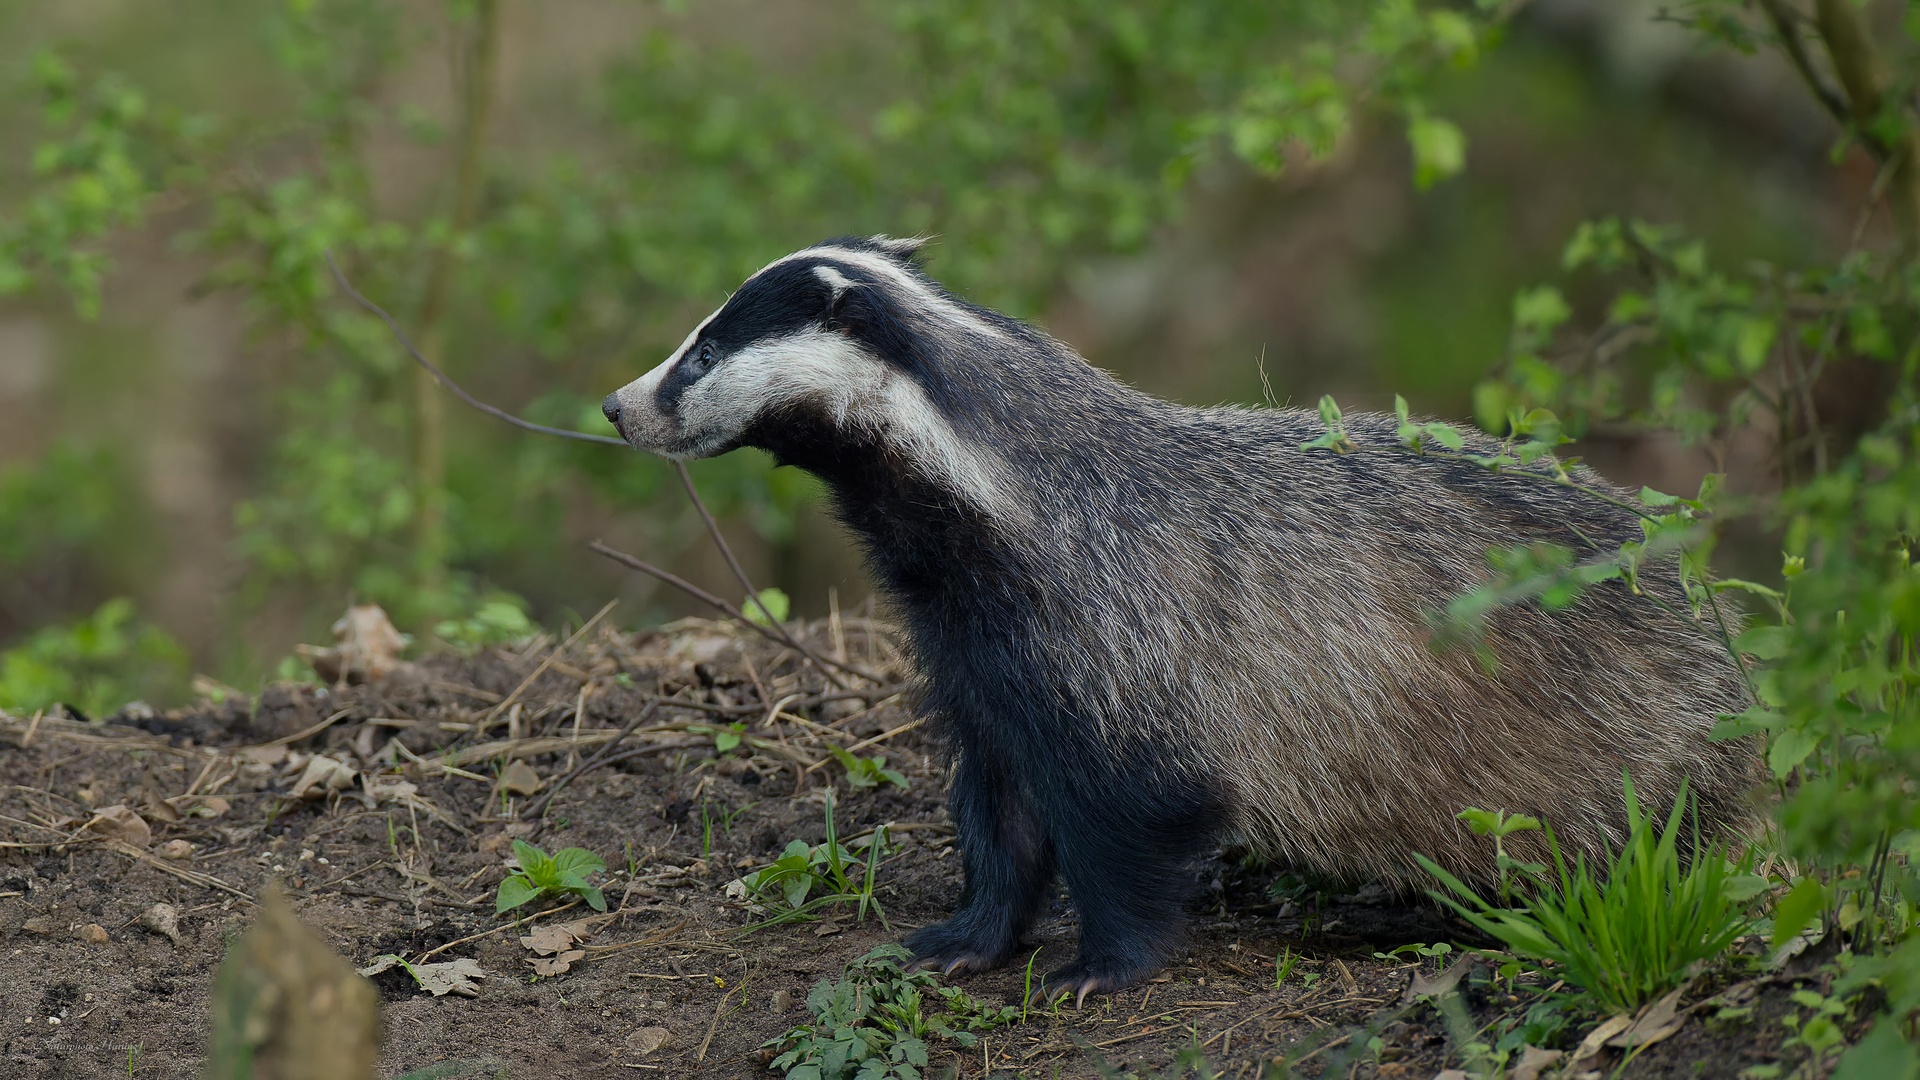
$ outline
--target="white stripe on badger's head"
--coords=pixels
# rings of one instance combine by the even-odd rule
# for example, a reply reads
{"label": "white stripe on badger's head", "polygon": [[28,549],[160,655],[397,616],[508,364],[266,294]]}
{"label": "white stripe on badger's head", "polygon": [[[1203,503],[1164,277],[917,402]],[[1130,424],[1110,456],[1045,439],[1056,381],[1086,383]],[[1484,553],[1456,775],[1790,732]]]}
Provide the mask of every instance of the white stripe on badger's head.
{"label": "white stripe on badger's head", "polygon": [[[991,451],[961,438],[918,380],[861,341],[859,318],[849,312],[884,309],[897,319],[952,338],[955,332],[998,335],[991,323],[949,299],[901,263],[904,242],[873,240],[871,250],[827,244],[776,261],[752,276],[721,308],[706,318],[665,362],[608,397],[604,408],[629,444],[676,460],[714,456],[750,442],[759,422],[825,425],[825,437],[863,444],[883,441],[909,466],[979,509],[991,512],[1004,502],[997,461]],[[882,294],[848,299],[868,289]]]}

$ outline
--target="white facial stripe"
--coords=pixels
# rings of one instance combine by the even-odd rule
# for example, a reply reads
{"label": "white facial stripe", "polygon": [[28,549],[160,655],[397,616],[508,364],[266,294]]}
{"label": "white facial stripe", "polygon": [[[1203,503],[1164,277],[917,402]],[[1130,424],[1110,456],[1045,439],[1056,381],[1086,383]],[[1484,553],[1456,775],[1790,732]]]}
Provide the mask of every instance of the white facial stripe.
{"label": "white facial stripe", "polygon": [[[1005,509],[1005,499],[991,455],[962,441],[915,381],[872,356],[844,335],[809,327],[796,333],[757,342],[723,359],[712,375],[686,388],[675,411],[680,427],[707,452],[736,440],[743,429],[769,409],[799,400],[822,405],[836,428],[862,430],[882,437],[935,482],[990,513]],[[658,368],[639,382],[654,381]]]}

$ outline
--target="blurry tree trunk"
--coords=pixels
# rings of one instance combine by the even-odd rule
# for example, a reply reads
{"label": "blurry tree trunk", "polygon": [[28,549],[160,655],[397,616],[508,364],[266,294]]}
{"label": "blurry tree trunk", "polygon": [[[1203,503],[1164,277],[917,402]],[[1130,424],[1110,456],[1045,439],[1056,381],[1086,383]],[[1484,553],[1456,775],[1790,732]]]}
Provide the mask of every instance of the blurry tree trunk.
{"label": "blurry tree trunk", "polygon": [[[473,26],[465,48],[455,51],[461,111],[453,212],[448,236],[435,252],[419,317],[421,352],[436,364],[445,367],[446,318],[457,261],[455,245],[477,215],[481,186],[481,161],[495,88],[499,39],[498,0],[473,0]],[[430,622],[437,614],[444,587],[448,546],[445,519],[446,491],[445,393],[430,372],[416,366],[414,376],[415,555],[421,598]]]}
{"label": "blurry tree trunk", "polygon": [[[1851,128],[1854,136],[1882,167],[1873,195],[1886,197],[1904,260],[1920,257],[1920,135],[1912,116],[1899,116],[1895,126],[1881,123],[1888,108],[1889,79],[1862,20],[1865,14],[1853,0],[1814,0],[1812,27],[1827,52],[1839,89],[1829,86],[1809,57],[1801,35],[1806,16],[1786,0],[1761,0],[1761,4],[1781,41],[1782,48],[1813,95],[1841,125]],[[1896,100],[1890,107],[1897,111],[1904,107]]]}

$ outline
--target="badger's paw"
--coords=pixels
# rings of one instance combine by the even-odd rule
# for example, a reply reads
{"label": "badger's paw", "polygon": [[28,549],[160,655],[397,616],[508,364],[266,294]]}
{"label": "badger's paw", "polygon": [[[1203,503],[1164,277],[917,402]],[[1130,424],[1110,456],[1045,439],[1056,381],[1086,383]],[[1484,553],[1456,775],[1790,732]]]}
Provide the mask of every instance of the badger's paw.
{"label": "badger's paw", "polygon": [[1029,1006],[1046,1006],[1069,997],[1073,998],[1075,1009],[1081,1008],[1087,996],[1114,992],[1136,984],[1151,972],[1131,965],[1123,967],[1092,961],[1080,961],[1068,967],[1050,973],[1026,995]]}
{"label": "badger's paw", "polygon": [[927,927],[909,935],[903,944],[916,955],[905,968],[909,973],[937,968],[943,975],[986,971],[1005,965],[1012,951],[1010,942],[986,940],[988,936],[954,924],[959,920]]}

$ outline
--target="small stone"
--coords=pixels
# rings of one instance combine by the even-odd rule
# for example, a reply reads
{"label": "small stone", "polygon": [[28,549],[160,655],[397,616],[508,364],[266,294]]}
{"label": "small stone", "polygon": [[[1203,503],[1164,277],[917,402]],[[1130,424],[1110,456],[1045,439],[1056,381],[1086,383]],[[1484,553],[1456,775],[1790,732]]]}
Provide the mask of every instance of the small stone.
{"label": "small stone", "polygon": [[25,920],[22,924],[21,929],[28,932],[41,935],[49,935],[53,933],[55,928],[54,920],[47,916],[38,916]]}
{"label": "small stone", "polygon": [[183,839],[174,839],[166,842],[160,846],[158,853],[161,858],[173,861],[185,861],[191,859],[193,852],[193,847],[190,842]]}
{"label": "small stone", "polygon": [[103,945],[108,943],[110,939],[108,933],[104,927],[98,924],[87,924],[79,930],[79,937],[85,942],[92,945]]}
{"label": "small stone", "polygon": [[627,1048],[642,1056],[672,1045],[672,1036],[670,1031],[663,1027],[642,1027],[630,1034],[626,1041]]}
{"label": "small stone", "polygon": [[149,907],[140,918],[141,925],[150,930],[167,938],[177,947],[183,944],[183,939],[178,927],[178,911],[170,904],[158,903]]}

